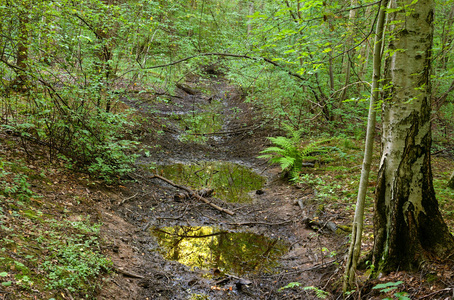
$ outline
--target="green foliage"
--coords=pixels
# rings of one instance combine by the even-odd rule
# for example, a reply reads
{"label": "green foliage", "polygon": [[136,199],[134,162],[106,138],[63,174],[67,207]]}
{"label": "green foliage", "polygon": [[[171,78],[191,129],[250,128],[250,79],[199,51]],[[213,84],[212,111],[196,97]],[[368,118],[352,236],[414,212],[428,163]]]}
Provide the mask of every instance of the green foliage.
{"label": "green foliage", "polygon": [[102,273],[109,269],[111,265],[110,261],[95,251],[99,246],[98,238],[93,236],[86,240],[83,236],[75,237],[67,238],[65,244],[58,242],[50,243],[45,247],[53,254],[47,260],[42,263],[42,269],[47,273],[48,281],[47,287],[50,289],[56,289],[60,288],[67,289],[71,291],[76,291],[82,287],[95,291],[97,285],[93,285],[92,280]]}
{"label": "green foliage", "polygon": [[[54,213],[60,209],[59,203],[44,203],[31,187],[42,184],[45,190],[47,184],[45,174],[48,170],[37,171],[29,166],[26,161],[19,158],[6,160],[0,156],[0,279],[1,287],[14,287],[7,291],[12,293],[39,290],[43,298],[50,299],[43,295],[59,294],[61,289],[66,289],[78,298],[94,298],[99,286],[98,276],[109,271],[111,263],[101,252],[99,235],[101,224],[90,222],[90,216],[72,216],[59,214],[58,218],[54,218]],[[52,206],[52,214],[48,214],[47,205]],[[11,297],[19,299],[21,295],[11,293]]]}
{"label": "green foliage", "polygon": [[279,288],[278,292],[279,291],[282,291],[286,289],[293,288],[301,286],[301,283],[297,282],[290,282],[290,283],[283,287]]}
{"label": "green foliage", "polygon": [[[302,289],[308,291],[312,291],[316,293],[316,297],[320,299],[326,299],[330,294],[327,292],[314,286],[307,286],[302,288]],[[291,282],[285,286],[280,288],[278,291],[282,291],[286,289],[298,287],[302,286],[301,285],[301,283],[297,282]]]}
{"label": "green foliage", "polygon": [[331,141],[331,139],[318,140],[302,146],[301,136],[299,131],[293,131],[291,138],[279,136],[280,137],[269,137],[269,140],[276,146],[269,147],[262,151],[263,155],[261,155],[257,158],[262,158],[269,159],[269,163],[276,163],[280,165],[283,171],[285,171],[289,176],[291,180],[295,180],[298,178],[303,166],[303,162],[309,160],[316,160],[319,155],[325,154],[331,150],[331,148],[323,145]]}
{"label": "green foliage", "polygon": [[[372,288],[374,289],[378,289],[383,293],[387,293],[396,289],[403,283],[402,281],[398,281],[396,282],[390,282],[379,284],[378,284]],[[409,296],[408,298],[408,293],[404,292],[396,292],[398,293],[394,293],[394,295],[395,299],[402,300],[410,300]],[[392,298],[384,298],[384,300],[392,300]]]}
{"label": "green foliage", "polygon": [[303,287],[304,290],[310,290],[315,292],[317,297],[317,298],[321,299],[325,299],[330,295],[329,293],[318,288],[313,286],[306,286],[308,287]]}
{"label": "green foliage", "polygon": [[13,175],[13,173],[4,169],[7,165],[10,169],[14,167],[14,163],[10,162],[5,162],[1,157],[0,159],[0,195],[7,197],[12,197],[20,201],[25,201],[30,199],[34,194],[30,189],[30,185],[28,181],[28,176],[24,174],[18,173],[11,180],[7,180],[7,176],[11,178]]}
{"label": "green foliage", "polygon": [[[9,256],[4,247],[0,253],[0,276],[11,280],[2,283],[3,287],[14,284],[26,289],[36,289],[44,286],[51,290],[66,289],[72,292],[79,292],[84,295],[94,295],[98,287],[97,278],[100,274],[107,272],[112,265],[111,261],[103,256],[99,250],[100,242],[98,237],[101,224],[91,224],[89,218],[79,221],[59,221],[55,219],[37,220],[31,219],[27,222],[28,228],[22,232],[10,231],[1,241],[2,245],[16,250],[20,255]],[[25,213],[20,212],[14,217],[19,218],[26,217]],[[50,228],[44,225],[49,224]],[[21,243],[16,243],[17,239]]]}

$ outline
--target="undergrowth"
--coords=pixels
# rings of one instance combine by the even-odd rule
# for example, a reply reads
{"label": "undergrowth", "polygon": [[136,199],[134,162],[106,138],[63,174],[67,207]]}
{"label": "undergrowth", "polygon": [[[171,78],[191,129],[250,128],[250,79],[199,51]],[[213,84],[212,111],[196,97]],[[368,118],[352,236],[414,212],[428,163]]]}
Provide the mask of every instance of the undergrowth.
{"label": "undergrowth", "polygon": [[101,224],[92,222],[90,216],[78,216],[73,214],[61,204],[50,197],[45,197],[36,191],[36,187],[46,188],[55,180],[50,174],[55,172],[43,170],[38,173],[18,156],[13,159],[5,156],[0,152],[0,284],[3,292],[16,299],[61,299],[74,298],[95,299],[97,293],[100,286],[100,276],[109,272],[112,264],[100,251],[101,241],[99,237],[99,231]]}
{"label": "undergrowth", "polygon": [[289,137],[280,136],[276,137],[270,137],[268,138],[274,145],[263,150],[258,158],[262,158],[269,159],[269,163],[277,163],[285,173],[289,175],[290,180],[297,180],[303,168],[303,162],[310,161],[322,160],[322,156],[326,156],[326,154],[336,149],[336,148],[327,145],[333,140],[331,139],[323,139],[314,141],[309,143],[305,143],[301,135],[303,133],[299,130],[289,130]]}

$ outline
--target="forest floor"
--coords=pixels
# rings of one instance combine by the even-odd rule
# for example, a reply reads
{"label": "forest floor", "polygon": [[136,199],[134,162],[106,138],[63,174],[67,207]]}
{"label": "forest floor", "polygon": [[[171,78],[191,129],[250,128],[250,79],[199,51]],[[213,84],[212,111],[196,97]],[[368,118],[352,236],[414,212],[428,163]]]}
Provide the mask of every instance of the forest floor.
{"label": "forest floor", "polygon": [[[61,168],[50,168],[46,175],[48,183],[31,185],[45,200],[40,201],[40,210],[61,220],[65,219],[77,221],[89,216],[91,222],[102,222],[100,250],[113,262],[113,273],[104,275],[96,299],[319,299],[342,299],[341,283],[356,198],[354,192],[360,172],[362,142],[344,142],[344,153],[349,159],[338,159],[306,168],[308,182],[296,185],[290,184],[282,176],[280,168],[268,165],[263,159],[257,159],[259,152],[271,144],[266,137],[284,134],[270,129],[261,109],[245,102],[242,92],[222,79],[194,77],[178,87],[167,101],[158,101],[151,93],[131,94],[123,99],[126,105],[136,109],[143,124],[134,131],[143,143],[142,155],[137,161],[137,170],[119,186],[109,186],[80,174],[71,173]],[[195,165],[200,169],[189,171],[197,175],[217,166],[202,164],[207,161],[228,162],[243,166],[264,177],[265,185],[248,192],[249,202],[230,202],[219,199],[216,187],[213,195],[203,195],[205,199],[221,208],[217,209],[195,197],[187,197],[182,187],[191,185],[168,177],[162,166],[174,164]],[[451,299],[454,291],[453,266],[449,261],[430,262],[417,273],[397,272],[373,281],[367,281],[367,270],[359,272],[357,291],[351,296],[355,299],[381,299],[399,292],[406,292],[411,299]],[[51,294],[35,289],[19,289],[11,287],[0,290],[0,299],[12,299],[19,294],[25,299],[48,299]],[[15,144],[4,142],[13,138],[2,132],[2,153],[11,159],[26,155]],[[443,180],[454,167],[452,155],[438,158],[434,165]],[[366,215],[365,252],[372,247],[372,207],[370,197]],[[378,284],[391,284],[402,281],[397,289],[384,292],[371,288]],[[85,298],[65,288],[57,298],[68,299]],[[19,226],[13,218],[6,215],[4,223],[11,227]],[[39,162],[29,163],[29,170],[39,169]],[[209,183],[217,170],[204,180],[208,188],[212,188]],[[197,127],[208,122],[207,118],[213,120],[208,129]],[[173,180],[170,184],[161,177]]]}

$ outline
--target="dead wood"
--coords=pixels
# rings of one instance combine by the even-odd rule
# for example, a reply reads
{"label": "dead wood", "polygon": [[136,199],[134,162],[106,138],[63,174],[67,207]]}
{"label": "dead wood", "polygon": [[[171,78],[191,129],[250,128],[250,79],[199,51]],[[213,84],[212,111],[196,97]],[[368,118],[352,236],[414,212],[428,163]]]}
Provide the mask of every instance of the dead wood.
{"label": "dead wood", "polygon": [[141,279],[145,278],[145,277],[138,274],[133,273],[122,269],[120,268],[115,268],[115,272],[116,270],[117,272],[122,274],[128,277],[137,278]]}
{"label": "dead wood", "polygon": [[[206,189],[199,190],[196,192],[199,196],[204,197],[206,198],[211,197],[214,191],[213,189]],[[188,198],[192,198],[191,197],[190,193],[189,193],[185,192],[187,193],[178,193],[174,195],[174,200],[180,202]]]}
{"label": "dead wood", "polygon": [[139,194],[137,193],[136,193],[132,196],[124,199],[118,203],[119,206],[123,204],[127,201],[134,198]]}
{"label": "dead wood", "polygon": [[258,222],[253,221],[240,223],[228,223],[228,225],[236,226],[253,225],[265,225],[272,226],[281,225],[293,222],[292,220],[289,220],[285,221],[276,223]]}
{"label": "dead wood", "polygon": [[199,93],[200,92],[188,86],[183,84],[178,83],[177,82],[176,87],[182,90],[188,94],[193,95],[195,95]]}
{"label": "dead wood", "polygon": [[218,210],[228,214],[230,215],[234,215],[235,213],[229,209],[225,209],[211,202],[205,198],[201,196],[200,196],[195,192],[188,188],[184,186],[178,185],[171,181],[161,176],[157,175],[154,175],[149,178],[157,178],[173,186],[186,191],[187,192],[193,197],[205,203]]}

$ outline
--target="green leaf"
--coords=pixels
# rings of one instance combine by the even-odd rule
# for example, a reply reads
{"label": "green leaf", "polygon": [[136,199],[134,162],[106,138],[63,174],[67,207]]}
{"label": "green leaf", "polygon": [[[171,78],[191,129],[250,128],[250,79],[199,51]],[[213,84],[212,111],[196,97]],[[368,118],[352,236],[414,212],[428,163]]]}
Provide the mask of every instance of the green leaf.
{"label": "green leaf", "polygon": [[8,276],[8,273],[6,272],[1,272],[0,275],[0,277],[4,277]]}
{"label": "green leaf", "polygon": [[285,289],[297,287],[301,286],[301,283],[297,282],[291,282],[285,286],[280,288],[279,291],[283,291]]}
{"label": "green leaf", "polygon": [[12,285],[12,281],[8,281],[6,282],[2,282],[2,286],[11,286]]}
{"label": "green leaf", "polygon": [[392,290],[396,289],[397,287],[398,286],[404,282],[402,281],[398,281],[396,282],[390,282],[379,284],[378,284],[372,288],[375,289],[380,289],[380,292],[384,292],[385,293]]}

